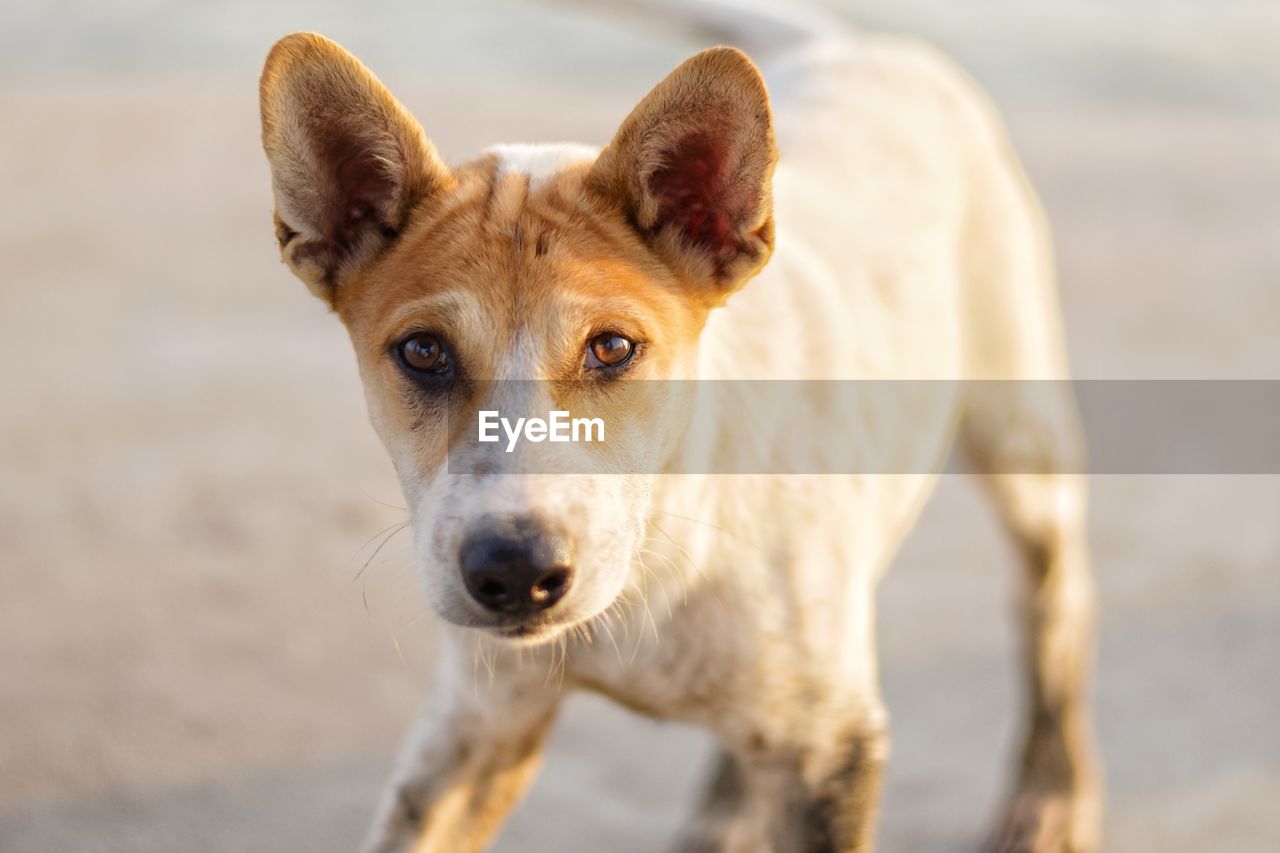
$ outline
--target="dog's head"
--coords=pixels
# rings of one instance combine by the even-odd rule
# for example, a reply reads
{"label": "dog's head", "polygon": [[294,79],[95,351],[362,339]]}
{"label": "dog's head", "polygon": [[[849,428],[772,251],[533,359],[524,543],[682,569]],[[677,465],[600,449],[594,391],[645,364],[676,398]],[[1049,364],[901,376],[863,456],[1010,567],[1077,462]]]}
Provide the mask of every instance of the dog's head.
{"label": "dog's head", "polygon": [[[447,620],[513,638],[540,641],[600,614],[622,593],[647,527],[652,473],[677,443],[686,402],[674,393],[617,393],[639,380],[694,378],[700,334],[708,313],[765,264],[774,245],[770,182],[776,156],[768,100],[760,75],[743,53],[727,48],[708,49],[685,62],[641,101],[602,152],[571,146],[502,146],[454,169],[443,162],[416,121],[356,59],[320,35],[296,34],[281,40],[269,54],[261,83],[263,139],[273,178],[276,232],[285,262],[345,322],[356,351],[372,422],[392,456],[410,507],[417,558],[431,604]],[[550,445],[526,444],[518,454],[475,442],[475,414],[483,409],[516,416],[588,410],[606,414],[607,447],[571,447],[573,476],[535,473],[536,453]]]}

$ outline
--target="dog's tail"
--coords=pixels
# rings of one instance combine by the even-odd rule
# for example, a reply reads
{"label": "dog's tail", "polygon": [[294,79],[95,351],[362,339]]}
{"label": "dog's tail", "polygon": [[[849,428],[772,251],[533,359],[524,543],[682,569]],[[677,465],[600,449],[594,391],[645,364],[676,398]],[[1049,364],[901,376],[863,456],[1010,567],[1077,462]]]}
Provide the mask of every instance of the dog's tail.
{"label": "dog's tail", "polygon": [[[649,24],[675,24],[694,31],[701,38],[741,48],[759,59],[765,59],[799,49],[812,50],[815,46],[848,42],[851,28],[843,20],[797,1],[789,0],[784,4],[771,0],[596,0],[588,4],[594,10],[605,10],[638,18]],[[555,0],[560,3],[587,6],[589,0]]]}

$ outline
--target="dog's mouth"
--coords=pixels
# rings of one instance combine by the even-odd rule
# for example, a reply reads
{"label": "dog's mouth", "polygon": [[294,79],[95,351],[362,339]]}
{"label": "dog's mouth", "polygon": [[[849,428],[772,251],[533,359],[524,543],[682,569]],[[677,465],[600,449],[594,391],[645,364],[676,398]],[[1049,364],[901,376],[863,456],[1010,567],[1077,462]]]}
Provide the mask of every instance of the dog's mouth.
{"label": "dog's mouth", "polygon": [[546,619],[515,624],[480,627],[476,629],[490,637],[510,646],[526,648],[552,643],[573,626],[554,620]]}
{"label": "dog's mouth", "polygon": [[546,640],[559,633],[559,626],[550,625],[521,624],[512,626],[502,626],[491,629],[491,633],[501,638],[522,643],[531,643]]}
{"label": "dog's mouth", "polygon": [[500,642],[514,646],[527,648],[550,643],[582,626],[593,622],[596,614],[586,615],[555,612],[543,614],[532,618],[481,624],[471,623],[468,627]]}

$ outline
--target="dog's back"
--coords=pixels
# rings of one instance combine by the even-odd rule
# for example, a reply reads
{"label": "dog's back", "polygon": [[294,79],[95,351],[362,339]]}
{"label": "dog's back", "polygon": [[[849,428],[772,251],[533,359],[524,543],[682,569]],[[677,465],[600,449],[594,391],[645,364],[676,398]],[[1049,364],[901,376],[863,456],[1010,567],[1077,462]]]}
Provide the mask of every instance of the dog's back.
{"label": "dog's back", "polygon": [[[703,340],[703,377],[779,379],[961,380],[932,384],[922,407],[860,418],[856,442],[881,459],[900,453],[941,466],[951,440],[959,435],[1027,562],[1030,610],[1026,623],[1032,720],[1011,802],[991,841],[993,850],[1088,851],[1097,844],[1100,794],[1084,692],[1091,632],[1092,586],[1085,532],[1085,487],[1074,401],[1066,382],[1068,374],[1048,228],[996,113],[966,75],[931,48],[911,40],[854,34],[829,18],[791,15],[739,0],[686,4],[661,0],[633,5],[663,7],[716,37],[746,47],[763,66],[777,120],[780,160],[774,182],[778,245],[770,264],[709,321]],[[793,695],[799,683],[828,682],[815,693],[842,696],[862,719],[862,748],[869,754],[885,717],[879,708],[870,584],[887,564],[933,486],[933,475],[891,477],[718,479],[693,485],[669,479],[663,529],[678,528],[682,545],[663,560],[696,559],[727,582],[695,597],[692,634],[676,644],[710,645],[723,660],[751,660],[737,684],[722,697]],[[763,411],[753,424],[729,423],[708,446],[719,454],[813,455],[814,449],[788,440],[786,424],[824,418],[827,401],[816,399],[781,411]],[[752,632],[706,630],[738,608],[767,613]],[[740,710],[722,702],[706,715],[729,726]],[[722,839],[714,797],[706,810],[710,837]],[[822,731],[824,708],[809,708],[804,723]],[[717,531],[751,529],[749,547]],[[701,525],[677,520],[691,506],[698,506]],[[685,672],[680,654],[669,652],[670,673]],[[724,775],[741,764],[726,759]]]}
{"label": "dog's back", "polygon": [[[985,469],[1077,470],[1080,455],[1071,398],[1018,382],[1005,385],[1003,397],[991,400],[985,380],[1056,380],[1068,377],[1048,234],[1040,208],[987,98],[953,64],[928,45],[907,39],[856,33],[829,19],[778,17],[754,4],[723,1],[690,5],[696,27],[755,49],[771,91],[781,158],[773,181],[778,245],[769,266],[709,319],[703,340],[701,377],[734,379],[951,380],[930,384],[919,406],[860,419],[857,438],[869,459],[907,459],[903,475],[938,471],[962,419],[966,444]],[[852,525],[868,516],[877,535],[863,538],[864,558],[882,568],[929,491],[931,476],[904,477],[860,483],[815,480],[816,502],[844,507]],[[710,444],[721,457],[709,470],[754,470],[727,460],[739,445],[742,455],[758,453],[760,430],[778,429],[770,452],[812,455],[813,448],[786,439],[787,424],[821,422],[828,400],[816,399],[783,412],[761,412],[748,437],[732,423]],[[728,524],[736,517],[779,514],[777,502],[762,513],[740,506],[739,498],[725,502]],[[811,526],[799,518],[778,521],[785,536],[808,540]],[[885,396],[888,405],[905,404],[909,395]],[[672,10],[683,5],[660,0],[655,4]]]}

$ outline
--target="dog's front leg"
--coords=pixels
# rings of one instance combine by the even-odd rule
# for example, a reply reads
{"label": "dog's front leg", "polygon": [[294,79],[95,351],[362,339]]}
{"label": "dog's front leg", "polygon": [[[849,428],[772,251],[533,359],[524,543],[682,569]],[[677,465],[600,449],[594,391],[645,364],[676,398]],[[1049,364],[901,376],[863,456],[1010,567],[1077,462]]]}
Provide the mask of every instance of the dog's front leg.
{"label": "dog's front leg", "polygon": [[872,849],[876,808],[887,751],[887,734],[883,723],[851,722],[830,738],[808,744],[791,744],[776,747],[755,743],[734,750],[736,758],[723,755],[701,812],[679,846],[680,853],[866,853]]}
{"label": "dog's front leg", "polygon": [[388,791],[363,850],[367,853],[462,853],[484,850],[536,772],[544,741],[559,703],[560,691],[513,669],[492,672],[483,667],[474,675],[468,654],[476,651],[463,643],[461,648],[449,650],[440,666],[428,707],[402,751],[400,767]]}
{"label": "dog's front leg", "polygon": [[874,829],[882,776],[888,752],[888,735],[882,726],[858,723],[833,739],[800,756],[796,766],[788,772],[765,773],[769,786],[764,790],[772,801],[783,804],[770,829],[772,843],[768,849],[793,853],[869,853],[873,846]]}

